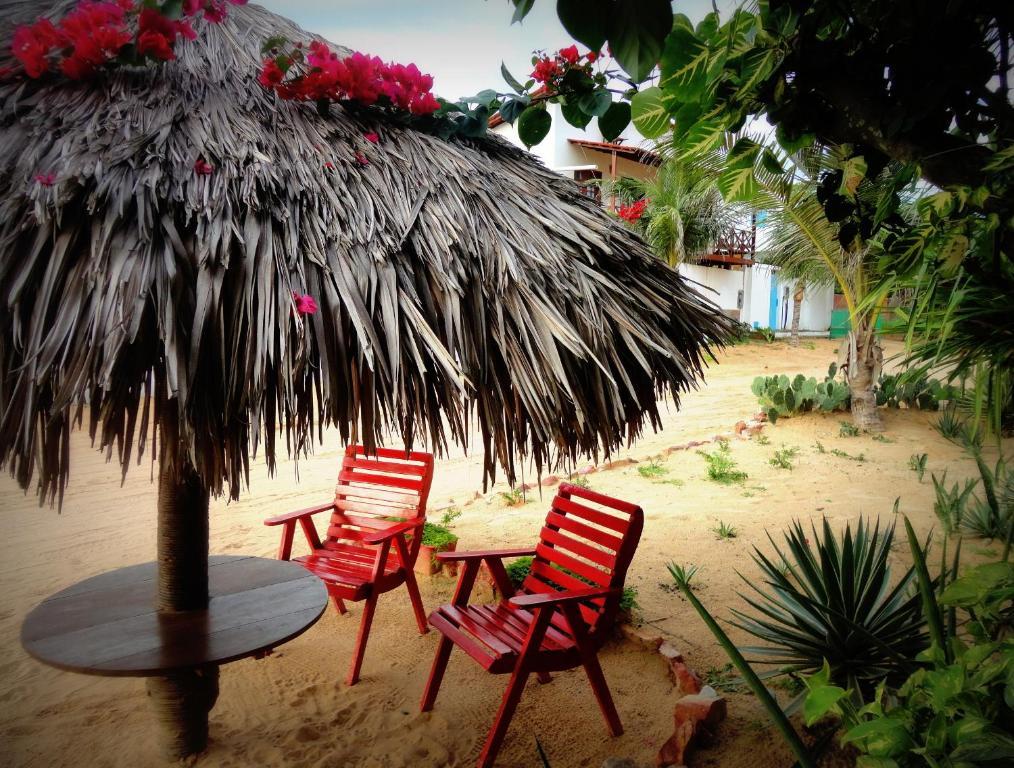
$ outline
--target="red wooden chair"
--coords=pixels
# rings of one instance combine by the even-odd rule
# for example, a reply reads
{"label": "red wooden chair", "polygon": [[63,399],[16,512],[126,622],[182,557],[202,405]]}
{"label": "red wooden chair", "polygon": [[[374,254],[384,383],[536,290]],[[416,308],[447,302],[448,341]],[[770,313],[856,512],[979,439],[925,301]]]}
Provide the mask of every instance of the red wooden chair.
{"label": "red wooden chair", "polygon": [[[638,506],[566,483],[561,485],[534,549],[439,553],[440,560],[462,560],[464,564],[452,602],[431,613],[428,622],[442,633],[421,705],[422,712],[432,710],[453,645],[457,645],[488,671],[495,674],[512,673],[478,763],[481,768],[492,767],[530,673],[536,673],[541,682],[549,682],[549,673],[583,665],[611,736],[622,734],[622,727],[596,655],[614,623],[627,570],[643,529],[643,512]],[[498,605],[468,605],[468,599],[482,560],[486,563],[503,598]],[[534,556],[531,571],[520,590],[514,591],[501,559],[526,555]]]}
{"label": "red wooden chair", "polygon": [[[433,474],[433,455],[425,453],[378,448],[375,455],[367,455],[362,446],[349,446],[346,450],[333,502],[266,519],[267,526],[284,525],[277,558],[290,560],[296,522],[300,524],[312,553],[293,559],[323,580],[338,611],[344,615],[346,608],[344,602],[366,600],[347,682],[353,686],[358,680],[378,596],[405,583],[411,600],[420,633],[428,632],[423,608],[413,569],[420,548],[427,501]],[[330,522],[322,541],[311,516],[324,511],[331,512]]]}

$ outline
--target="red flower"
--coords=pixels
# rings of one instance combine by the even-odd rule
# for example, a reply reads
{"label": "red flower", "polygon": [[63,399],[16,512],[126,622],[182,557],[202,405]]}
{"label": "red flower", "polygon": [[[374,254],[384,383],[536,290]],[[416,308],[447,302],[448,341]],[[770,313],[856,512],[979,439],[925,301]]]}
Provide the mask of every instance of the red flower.
{"label": "red flower", "polygon": [[21,63],[27,75],[32,78],[38,78],[49,69],[48,56],[52,49],[65,43],[63,36],[48,19],[41,19],[33,25],[17,27],[14,33],[12,43],[12,53]]}
{"label": "red flower", "polygon": [[374,144],[379,143],[379,135],[375,132],[368,132],[363,135],[366,140]]}
{"label": "red flower", "polygon": [[55,174],[51,173],[43,174],[41,173],[36,175],[34,178],[35,181],[44,186],[52,186],[55,182],[56,178]]}
{"label": "red flower", "polygon": [[362,166],[369,165],[369,160],[364,154],[360,152],[356,152],[355,157],[356,161]]}
{"label": "red flower", "polygon": [[261,71],[257,78],[260,84],[266,88],[272,88],[281,83],[285,76],[284,72],[278,65],[274,58],[267,58],[263,63]]}
{"label": "red flower", "polygon": [[301,315],[315,314],[318,310],[318,306],[314,299],[308,294],[302,295],[297,292],[293,292],[292,294],[296,312]]}
{"label": "red flower", "polygon": [[589,51],[585,56],[588,63],[592,63],[596,61],[599,56],[600,55],[596,52]]}
{"label": "red flower", "polygon": [[428,92],[414,98],[410,106],[410,110],[413,114],[420,115],[427,115],[431,114],[440,108],[440,103],[432,94]]}
{"label": "red flower", "polygon": [[157,32],[151,31],[146,31],[139,35],[137,43],[137,50],[140,55],[147,56],[162,61],[167,61],[175,58],[170,39]]}
{"label": "red flower", "polygon": [[542,58],[536,63],[535,68],[531,75],[535,80],[544,83],[551,81],[561,73],[559,65],[555,60],[548,58]]}
{"label": "red flower", "polygon": [[569,64],[573,65],[577,63],[580,57],[576,44],[559,50],[558,54],[560,58]]}
{"label": "red flower", "polygon": [[195,172],[200,175],[210,175],[214,170],[214,166],[206,162],[203,158],[199,158],[194,165]]}
{"label": "red flower", "polygon": [[626,221],[631,222],[635,222],[641,219],[645,212],[649,200],[645,197],[629,205],[621,206],[617,211],[617,216]]}

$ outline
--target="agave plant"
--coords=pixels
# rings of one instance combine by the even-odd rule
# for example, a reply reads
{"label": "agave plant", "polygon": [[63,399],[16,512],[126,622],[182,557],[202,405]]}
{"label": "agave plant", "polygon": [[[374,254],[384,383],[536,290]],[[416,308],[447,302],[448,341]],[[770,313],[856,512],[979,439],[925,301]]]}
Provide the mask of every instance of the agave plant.
{"label": "agave plant", "polygon": [[813,528],[814,549],[798,520],[785,535],[788,552],[783,552],[769,535],[775,552],[772,558],[755,548],[753,557],[765,576],[761,584],[743,577],[756,595],[740,594],[756,612],[754,616],[735,609],[733,624],[766,644],[741,649],[755,663],[777,665],[782,672],[815,673],[828,661],[833,682],[843,687],[868,693],[885,677],[889,682],[902,680],[916,668],[915,656],[928,645],[918,593],[914,589],[915,572],[910,567],[893,586],[888,560],[894,538],[894,524],[881,531],[879,521],[872,525],[861,519],[854,530],[848,524],[839,540],[825,518],[821,535]]}

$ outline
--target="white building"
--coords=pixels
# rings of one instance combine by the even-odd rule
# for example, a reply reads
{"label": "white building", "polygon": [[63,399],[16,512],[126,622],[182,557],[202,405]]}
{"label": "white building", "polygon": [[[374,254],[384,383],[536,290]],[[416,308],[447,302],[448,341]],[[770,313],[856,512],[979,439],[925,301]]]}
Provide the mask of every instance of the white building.
{"label": "white building", "polygon": [[[716,247],[716,251],[696,264],[683,264],[678,267],[681,274],[693,281],[729,315],[755,327],[786,331],[791,325],[794,282],[777,280],[777,268],[754,262],[752,241],[749,249]],[[661,161],[650,143],[630,125],[615,142],[605,142],[594,119],[583,131],[567,123],[558,104],[547,104],[553,119],[549,134],[542,142],[529,150],[549,168],[580,183],[595,179],[650,178]],[[800,330],[810,335],[826,335],[830,327],[834,288],[827,286],[806,291],[801,309]],[[490,119],[490,131],[523,148],[515,127],[500,120],[499,115]],[[588,195],[598,199],[601,190],[596,184],[586,187]],[[614,201],[607,199],[601,201],[606,208],[614,209]]]}

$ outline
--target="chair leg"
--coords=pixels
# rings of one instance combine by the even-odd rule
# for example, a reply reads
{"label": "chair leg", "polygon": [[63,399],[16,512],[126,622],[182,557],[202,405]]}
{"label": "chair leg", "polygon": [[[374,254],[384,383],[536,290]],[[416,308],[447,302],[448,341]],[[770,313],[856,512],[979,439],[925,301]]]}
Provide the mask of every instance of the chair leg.
{"label": "chair leg", "polygon": [[348,612],[347,607],[346,607],[342,598],[336,595],[331,595],[331,599],[334,606],[341,616]]}
{"label": "chair leg", "polygon": [[437,696],[453,645],[452,641],[442,634],[433,662],[420,707],[420,711],[424,712],[432,710]]}
{"label": "chair leg", "polygon": [[537,678],[540,684],[546,684],[551,682],[552,678],[549,672],[543,671],[537,672]]}
{"label": "chair leg", "polygon": [[405,582],[410,598],[420,634],[426,634],[429,630],[417,582],[412,569],[406,567],[405,570],[406,577]]}
{"label": "chair leg", "polygon": [[607,729],[610,735],[615,737],[623,734],[623,728],[601,668],[596,655],[592,653],[582,661],[594,694],[607,724]]}
{"label": "chair leg", "polygon": [[528,679],[529,671],[519,664],[515,669],[505,692],[495,720],[479,759],[478,764],[479,768],[491,768],[501,747],[513,716]]}
{"label": "chair leg", "polygon": [[358,682],[361,668],[369,634],[377,603],[377,593],[372,593],[365,601],[361,622],[357,638],[350,670],[346,682],[351,686]]}

